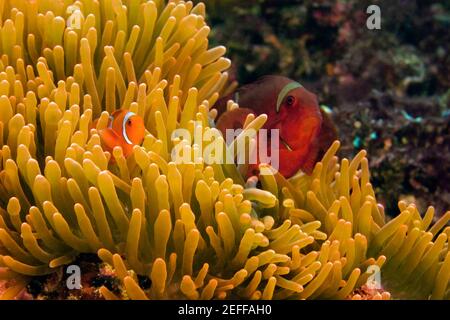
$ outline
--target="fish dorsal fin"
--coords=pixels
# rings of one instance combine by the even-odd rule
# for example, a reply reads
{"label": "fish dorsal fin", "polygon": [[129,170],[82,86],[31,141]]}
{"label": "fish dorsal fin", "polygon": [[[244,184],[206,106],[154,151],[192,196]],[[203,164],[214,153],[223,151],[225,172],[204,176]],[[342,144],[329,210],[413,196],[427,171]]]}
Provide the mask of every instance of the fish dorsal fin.
{"label": "fish dorsal fin", "polygon": [[111,129],[112,129],[113,122],[114,120],[114,118],[111,114],[109,117],[108,128]]}
{"label": "fish dorsal fin", "polygon": [[126,112],[122,109],[118,109],[116,110],[110,114],[110,125],[112,130],[114,130],[116,134],[120,136],[122,131],[122,120],[123,114]]}
{"label": "fish dorsal fin", "polygon": [[291,91],[295,89],[303,87],[300,83],[293,81],[284,86],[283,88],[280,92],[277,99],[276,110],[277,114],[278,113],[281,105],[287,94]]}

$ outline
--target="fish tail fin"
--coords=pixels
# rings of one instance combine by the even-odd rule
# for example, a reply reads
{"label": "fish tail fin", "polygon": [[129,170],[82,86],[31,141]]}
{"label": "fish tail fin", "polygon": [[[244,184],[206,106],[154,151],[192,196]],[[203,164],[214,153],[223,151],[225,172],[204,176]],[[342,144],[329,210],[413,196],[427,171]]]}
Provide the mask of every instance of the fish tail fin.
{"label": "fish tail fin", "polygon": [[89,128],[89,130],[96,128],[99,120],[99,118],[95,120],[91,123],[91,124]]}
{"label": "fish tail fin", "polygon": [[226,112],[220,117],[219,117],[216,123],[216,127],[221,131],[224,137],[226,136],[226,129],[241,129],[244,125],[247,118],[248,114],[254,113],[251,109],[243,108],[238,108]]}
{"label": "fish tail fin", "polygon": [[216,119],[218,119],[221,115],[227,111],[227,105],[229,100],[234,100],[234,93],[231,93],[221,98],[214,104],[213,108],[217,110],[217,115]]}

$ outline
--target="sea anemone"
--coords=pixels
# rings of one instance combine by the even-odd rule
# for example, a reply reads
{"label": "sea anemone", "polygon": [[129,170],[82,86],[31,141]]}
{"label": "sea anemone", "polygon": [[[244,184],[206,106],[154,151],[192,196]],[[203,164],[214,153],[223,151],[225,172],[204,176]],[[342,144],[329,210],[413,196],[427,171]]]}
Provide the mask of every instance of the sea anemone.
{"label": "sea anemone", "polygon": [[[263,164],[260,184],[245,182],[235,164],[207,163],[194,139],[171,136],[176,129],[185,129],[193,135],[197,129],[205,135],[219,135],[211,152],[215,156],[228,149],[220,134],[209,122],[215,117],[214,104],[220,96],[234,90],[225,71],[230,65],[224,47],[208,48],[209,27],[205,24],[205,6],[188,1],[98,0],[58,1],[7,0],[0,3],[0,143],[0,280],[11,280],[8,288],[0,298],[12,298],[21,293],[31,277],[50,274],[74,261],[80,253],[96,253],[100,259],[113,268],[122,290],[117,295],[104,286],[99,290],[105,299],[167,299],[171,298],[210,299],[240,298],[251,299],[362,298],[356,290],[364,286],[375,270],[380,267],[384,288],[373,291],[374,299],[390,299],[389,291],[401,297],[449,298],[450,256],[448,245],[450,211],[433,224],[434,211],[431,207],[422,218],[415,206],[399,202],[400,215],[388,222],[370,184],[367,158],[363,150],[352,161],[335,157],[340,142],[335,142],[315,168],[311,176],[301,175],[288,181]],[[123,107],[143,117],[147,131],[143,144],[134,147],[132,155],[125,159],[120,146],[111,153],[103,150],[99,131],[106,127],[109,114]],[[245,129],[261,129],[267,117],[248,117]],[[171,158],[171,149],[181,145],[184,154],[192,160],[179,163]],[[148,276],[152,282],[149,288],[139,287],[138,276]],[[90,128],[95,118],[99,118],[96,128]]]}

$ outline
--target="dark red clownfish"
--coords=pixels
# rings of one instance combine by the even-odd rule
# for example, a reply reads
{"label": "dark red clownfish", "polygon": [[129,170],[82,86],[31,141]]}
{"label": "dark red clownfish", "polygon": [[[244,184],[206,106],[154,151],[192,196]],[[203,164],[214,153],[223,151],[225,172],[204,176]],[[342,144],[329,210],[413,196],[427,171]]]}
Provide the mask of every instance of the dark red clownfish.
{"label": "dark red clownfish", "polygon": [[[264,76],[255,82],[238,88],[236,92],[219,100],[216,106],[218,113],[216,127],[225,135],[226,129],[236,129],[242,127],[248,114],[252,112],[255,116],[266,114],[268,119],[263,128],[267,129],[278,129],[280,138],[279,145],[279,171],[284,177],[289,178],[301,170],[307,174],[311,174],[314,166],[331,144],[337,137],[336,129],[328,115],[319,107],[316,96],[297,82],[282,76]],[[238,103],[240,108],[225,112],[227,103],[230,99]],[[247,176],[257,174],[257,165],[250,165]]]}

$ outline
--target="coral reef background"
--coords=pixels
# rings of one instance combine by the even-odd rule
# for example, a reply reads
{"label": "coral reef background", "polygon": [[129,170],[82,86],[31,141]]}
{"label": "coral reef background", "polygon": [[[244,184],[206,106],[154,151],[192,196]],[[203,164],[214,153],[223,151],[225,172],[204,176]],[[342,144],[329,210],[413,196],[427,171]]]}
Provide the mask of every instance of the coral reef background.
{"label": "coral reef background", "polygon": [[[283,74],[300,81],[319,94],[319,101],[331,109],[343,143],[341,154],[352,157],[361,149],[366,149],[371,156],[370,166],[374,183],[380,201],[386,206],[388,214],[394,214],[398,198],[414,201],[422,210],[431,202],[442,212],[450,206],[450,77],[450,3],[446,1],[357,1],[328,0],[314,1],[276,0],[223,1],[213,0],[209,3],[208,18],[212,26],[212,41],[226,46],[235,69],[235,77],[242,83],[250,82],[265,74]],[[366,25],[366,8],[372,3],[380,6],[382,23],[381,30],[367,30]]]}

